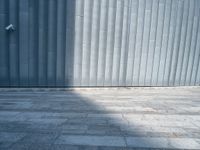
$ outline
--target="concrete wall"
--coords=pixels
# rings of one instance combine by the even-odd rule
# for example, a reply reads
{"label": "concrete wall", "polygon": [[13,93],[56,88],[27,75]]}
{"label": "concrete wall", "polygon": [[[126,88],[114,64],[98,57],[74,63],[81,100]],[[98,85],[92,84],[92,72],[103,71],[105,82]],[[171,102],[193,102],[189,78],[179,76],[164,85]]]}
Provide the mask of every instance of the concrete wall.
{"label": "concrete wall", "polygon": [[[75,0],[0,0],[0,86],[53,86],[51,87],[60,86],[168,86],[191,85],[200,85],[200,0]],[[15,26],[15,31],[6,31],[5,27],[11,23]]]}

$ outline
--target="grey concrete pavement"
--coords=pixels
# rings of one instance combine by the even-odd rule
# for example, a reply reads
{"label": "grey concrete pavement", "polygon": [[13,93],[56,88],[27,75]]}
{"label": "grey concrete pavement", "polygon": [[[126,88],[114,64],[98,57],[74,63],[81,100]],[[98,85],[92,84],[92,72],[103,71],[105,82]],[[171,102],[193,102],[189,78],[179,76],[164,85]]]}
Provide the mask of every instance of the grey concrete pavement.
{"label": "grey concrete pavement", "polygon": [[43,150],[47,149],[54,150],[80,150],[84,149],[93,150],[118,150],[149,149],[200,149],[200,87],[178,87],[174,88],[123,88],[89,89],[77,89],[73,90],[59,89],[0,89],[0,150],[9,149],[19,150],[28,149]]}

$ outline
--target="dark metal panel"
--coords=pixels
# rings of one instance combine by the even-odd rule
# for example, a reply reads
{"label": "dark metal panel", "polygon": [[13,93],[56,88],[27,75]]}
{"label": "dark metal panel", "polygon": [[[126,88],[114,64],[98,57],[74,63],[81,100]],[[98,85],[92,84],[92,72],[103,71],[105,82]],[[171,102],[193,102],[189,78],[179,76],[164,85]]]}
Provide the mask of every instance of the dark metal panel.
{"label": "dark metal panel", "polygon": [[18,22],[19,16],[17,12],[19,11],[19,1],[17,0],[9,0],[9,23],[12,23],[14,25],[15,31],[9,33],[9,67],[10,85],[13,86],[18,86],[19,84],[19,48],[18,50],[19,44],[19,37],[18,39],[19,34],[18,29],[19,29]]}
{"label": "dark metal panel", "polygon": [[8,41],[9,35],[8,37],[9,31],[6,31],[5,28],[8,24],[9,26],[8,17],[8,1],[6,0],[0,0],[0,85],[5,86],[9,86],[9,59],[8,54],[9,56],[8,49]]}
{"label": "dark metal panel", "polygon": [[28,86],[29,84],[29,64],[29,28],[29,2],[31,1],[25,0],[19,0],[19,66],[20,86]]}
{"label": "dark metal panel", "polygon": [[47,85],[47,42],[48,24],[48,8],[48,1],[44,0],[39,0],[38,9],[39,9],[38,16],[38,84],[39,86],[43,86]]}
{"label": "dark metal panel", "polygon": [[49,0],[48,11],[48,44],[47,65],[47,76],[48,86],[55,86],[56,84],[56,65],[57,45],[56,47],[57,42],[56,38],[57,28],[57,4],[55,0]]}
{"label": "dark metal panel", "polygon": [[9,78],[8,61],[8,51],[6,50],[8,47],[8,34],[5,29],[5,28],[8,24],[8,8],[7,1],[3,0],[1,0],[0,3],[0,38],[1,36],[0,45],[0,84],[2,84],[2,86],[6,86],[9,85]]}
{"label": "dark metal panel", "polygon": [[65,84],[65,52],[66,30],[66,16],[65,18],[66,10],[66,0],[59,0],[57,4],[57,40],[57,48],[56,61],[57,59],[56,66],[56,85],[59,86],[64,86]]}
{"label": "dark metal panel", "polygon": [[29,7],[29,40],[29,72],[29,86],[37,86],[38,84],[38,1],[32,0],[30,0]]}
{"label": "dark metal panel", "polygon": [[83,23],[84,11],[84,0],[78,0],[76,1],[75,14],[75,35],[74,52],[74,70],[73,85],[76,86],[81,86],[82,70],[82,59],[83,35],[83,27],[84,21]]}
{"label": "dark metal panel", "polygon": [[66,49],[65,50],[65,86],[73,86],[74,72],[74,54],[75,36],[75,11],[76,1],[67,0],[66,5],[66,35],[65,39],[66,39],[65,45]]}

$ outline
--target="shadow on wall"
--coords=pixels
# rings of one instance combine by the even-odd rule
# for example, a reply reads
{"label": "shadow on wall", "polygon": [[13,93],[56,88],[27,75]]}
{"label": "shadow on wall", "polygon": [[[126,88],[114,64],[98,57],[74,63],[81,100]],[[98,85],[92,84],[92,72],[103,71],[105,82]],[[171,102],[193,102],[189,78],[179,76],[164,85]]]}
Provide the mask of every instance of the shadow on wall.
{"label": "shadow on wall", "polygon": [[[57,0],[59,1],[51,0],[44,0],[38,1],[40,7],[44,2],[44,8],[40,10],[47,12],[45,19],[46,19],[41,26],[46,30],[41,34],[41,36],[45,35],[44,44],[42,41],[41,44],[44,48],[39,49],[40,54],[39,57],[40,61],[38,65],[38,72],[39,74],[38,83],[36,82],[35,86],[43,86],[54,87],[73,86],[74,66],[74,50],[75,42],[74,44],[75,38],[75,19],[76,1],[70,0]],[[45,51],[42,55],[41,51]],[[36,76],[38,75],[33,75]]]}
{"label": "shadow on wall", "polygon": [[[74,63],[75,19],[75,11],[76,1],[72,0],[9,0],[11,1],[4,0],[0,0],[0,34],[1,38],[0,43],[0,87],[25,87],[29,86],[34,87],[53,87],[73,86]],[[15,27],[15,31],[8,31],[4,28],[11,22]]]}

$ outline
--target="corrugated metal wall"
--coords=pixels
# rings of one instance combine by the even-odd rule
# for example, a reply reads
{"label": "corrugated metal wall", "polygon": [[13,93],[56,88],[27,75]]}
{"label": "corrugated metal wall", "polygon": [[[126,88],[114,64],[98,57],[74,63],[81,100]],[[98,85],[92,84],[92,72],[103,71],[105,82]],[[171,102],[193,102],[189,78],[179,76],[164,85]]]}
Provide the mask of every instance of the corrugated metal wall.
{"label": "corrugated metal wall", "polygon": [[[165,86],[188,85],[200,85],[200,0],[75,0],[0,0],[0,86]],[[6,31],[5,27],[11,23],[15,26],[15,31]]]}

